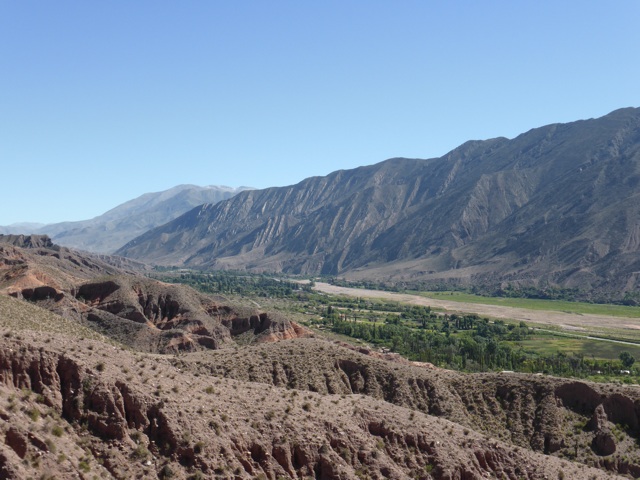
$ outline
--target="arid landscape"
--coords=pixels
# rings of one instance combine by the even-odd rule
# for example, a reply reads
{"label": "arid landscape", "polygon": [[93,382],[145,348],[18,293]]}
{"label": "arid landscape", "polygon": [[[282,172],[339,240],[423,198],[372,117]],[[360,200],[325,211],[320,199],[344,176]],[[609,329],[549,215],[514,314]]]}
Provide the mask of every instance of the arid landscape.
{"label": "arid landscape", "polygon": [[640,266],[637,187],[640,183],[640,108],[621,108],[599,118],[537,127],[510,139],[500,137],[482,141],[468,141],[437,159],[392,158],[380,163],[309,178],[294,185],[241,192],[226,201],[198,206],[175,219],[136,237],[116,251],[118,255],[158,265],[214,270],[219,269],[331,276],[388,283],[457,288],[482,285],[498,289],[506,284],[543,289],[551,286],[588,292],[593,299],[622,300],[627,295],[638,295]]}
{"label": "arid landscape", "polygon": [[273,1],[0,2],[0,480],[640,480],[640,122],[639,1],[583,2]]}
{"label": "arid landscape", "polygon": [[[105,252],[128,240],[116,256],[82,251],[55,243],[46,235],[0,235],[0,477],[10,479],[288,479],[583,479],[640,477],[640,372],[634,364],[640,350],[637,280],[637,202],[633,201],[634,176],[613,194],[602,179],[620,176],[620,157],[638,167],[639,109],[622,109],[599,119],[532,130],[517,138],[467,143],[438,160],[392,159],[373,166],[308,179],[291,187],[237,190],[186,186],[140,197],[89,221],[49,226],[61,241]],[[576,170],[567,156],[591,159],[580,167],[582,185],[594,181],[608,192],[578,197],[558,171]],[[541,202],[567,203],[584,213],[567,223],[568,207],[547,209]],[[381,289],[352,288],[348,281],[376,283]],[[207,195],[216,202],[190,207]],[[543,222],[529,212],[546,210]],[[617,209],[615,215],[605,216],[602,209]],[[436,212],[425,225],[426,211]]]}
{"label": "arid landscape", "polygon": [[203,296],[186,286],[166,284],[144,277],[137,264],[75,252],[52,244],[46,237],[5,237],[0,246],[0,343],[0,414],[4,443],[0,451],[1,478],[220,478],[308,478],[535,479],[640,477],[640,454],[637,447],[640,418],[640,393],[636,387],[513,373],[462,374],[326,339],[279,314],[224,304],[224,297]]}

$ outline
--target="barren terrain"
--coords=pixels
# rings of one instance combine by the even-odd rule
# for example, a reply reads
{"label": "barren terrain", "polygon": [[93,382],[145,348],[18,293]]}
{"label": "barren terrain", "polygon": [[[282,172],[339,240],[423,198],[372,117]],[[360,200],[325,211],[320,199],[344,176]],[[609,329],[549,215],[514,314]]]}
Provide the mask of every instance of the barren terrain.
{"label": "barren terrain", "polygon": [[308,178],[294,185],[244,192],[214,205],[203,205],[166,224],[140,235],[117,251],[119,255],[159,265],[215,270],[226,269],[306,275],[329,275],[375,281],[462,285],[495,285],[506,282],[534,288],[549,285],[604,293],[618,299],[640,290],[640,255],[637,226],[640,204],[637,200],[640,166],[640,108],[625,108],[596,119],[536,127],[512,139],[502,138],[466,142],[440,158],[424,159],[394,158],[372,165]]}
{"label": "barren terrain", "polygon": [[227,306],[223,298],[207,296],[181,285],[170,285],[127,272],[83,254],[44,243],[25,243],[0,246],[0,479],[134,478],[153,479],[376,479],[469,480],[495,478],[514,480],[632,478],[640,477],[640,392],[634,387],[514,373],[463,374],[317,338],[284,315]]}
{"label": "barren terrain", "polygon": [[[10,479],[43,478],[278,479],[289,478],[352,479],[480,479],[484,478],[535,479],[594,479],[615,477],[613,471],[638,476],[634,438],[623,429],[637,427],[637,415],[627,407],[636,398],[630,390],[618,387],[608,394],[599,386],[521,376],[470,376],[391,363],[318,339],[296,339],[238,349],[169,355],[141,354],[97,340],[54,333],[34,333],[17,320],[11,329],[2,328],[0,339],[0,432],[5,444],[0,445],[0,477]],[[23,301],[4,297],[0,301],[0,315],[7,319],[39,316],[38,308]],[[579,457],[567,458],[579,445]],[[625,426],[619,432],[612,422]]]}

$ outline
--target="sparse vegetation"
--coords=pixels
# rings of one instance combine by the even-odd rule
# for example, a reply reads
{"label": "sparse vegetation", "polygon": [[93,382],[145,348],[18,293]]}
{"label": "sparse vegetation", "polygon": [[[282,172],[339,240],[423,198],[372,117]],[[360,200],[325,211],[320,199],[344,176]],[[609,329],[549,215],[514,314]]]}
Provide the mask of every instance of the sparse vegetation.
{"label": "sparse vegetation", "polygon": [[35,421],[39,420],[40,416],[40,412],[37,408],[33,407],[32,407],[27,412],[30,419],[35,422]]}
{"label": "sparse vegetation", "polygon": [[[318,472],[318,459],[350,465],[358,478],[377,478],[384,469],[415,478],[435,476],[438,468],[461,467],[471,475],[496,475],[532,464],[544,464],[551,479],[563,471],[568,478],[588,478],[594,472],[574,462],[560,466],[560,457],[584,464],[595,461],[591,421],[593,406],[571,403],[584,398],[637,400],[637,395],[620,385],[586,386],[594,392],[574,396],[557,388],[581,383],[541,377],[506,376],[499,374],[463,375],[450,371],[414,366],[397,356],[379,354],[382,348],[391,348],[408,356],[426,354],[426,344],[434,362],[468,371],[499,368],[524,356],[530,361],[536,357],[520,346],[539,335],[529,325],[497,321],[467,314],[445,315],[425,307],[319,295],[306,289],[277,290],[283,311],[297,315],[329,335],[369,335],[367,345],[353,340],[360,347],[348,349],[316,337],[273,343],[222,345],[220,349],[190,352],[179,349],[168,355],[135,352],[82,334],[83,341],[68,332],[43,335],[27,330],[3,336],[6,380],[0,387],[5,435],[13,427],[4,448],[25,446],[28,450],[19,466],[32,479],[39,470],[52,469],[61,478],[78,473],[89,478],[116,476],[120,478],[193,478],[243,476],[269,472],[276,477],[278,456],[291,458],[296,472]],[[624,416],[605,425],[617,447],[612,465],[640,464],[636,445],[637,433]],[[513,444],[526,445],[531,435],[554,440],[560,447],[550,457]],[[526,422],[546,409],[564,422]],[[490,452],[504,464],[479,468],[483,452]],[[610,368],[620,368],[627,357],[615,355]],[[590,361],[606,362],[592,357],[576,367],[592,368]],[[206,328],[221,328],[213,316]],[[266,295],[254,301],[274,302]],[[28,389],[17,390],[14,385],[30,385]],[[52,455],[35,455],[38,449]]]}
{"label": "sparse vegetation", "polygon": [[147,458],[151,455],[150,454],[149,450],[143,445],[142,444],[138,444],[136,448],[134,450],[132,454],[133,458],[142,460]]}
{"label": "sparse vegetation", "polygon": [[78,465],[78,468],[85,473],[88,473],[91,469],[91,467],[87,460],[81,460]]}

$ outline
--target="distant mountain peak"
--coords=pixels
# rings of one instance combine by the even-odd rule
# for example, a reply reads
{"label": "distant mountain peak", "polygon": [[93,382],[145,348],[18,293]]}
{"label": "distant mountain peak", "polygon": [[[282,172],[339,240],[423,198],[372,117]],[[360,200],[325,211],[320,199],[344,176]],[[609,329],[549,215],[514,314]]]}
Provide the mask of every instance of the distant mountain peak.
{"label": "distant mountain peak", "polygon": [[237,188],[213,186],[202,186],[183,184],[158,192],[147,193],[115,207],[101,215],[89,220],[34,226],[23,225],[19,227],[0,227],[0,233],[39,233],[48,234],[58,244],[98,253],[110,253],[142,233],[169,221],[198,205],[217,202],[231,197],[241,191],[243,187]]}

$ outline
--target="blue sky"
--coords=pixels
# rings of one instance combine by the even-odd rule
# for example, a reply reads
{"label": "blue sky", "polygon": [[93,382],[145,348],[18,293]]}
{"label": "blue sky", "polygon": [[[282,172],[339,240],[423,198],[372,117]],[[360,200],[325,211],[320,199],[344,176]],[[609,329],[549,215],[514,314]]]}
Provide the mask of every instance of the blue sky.
{"label": "blue sky", "polygon": [[182,183],[263,187],[289,185],[308,177],[375,163],[394,156],[426,158],[441,156],[466,140],[515,135],[544,124],[601,116],[617,108],[640,105],[640,2],[636,0],[600,1],[337,1],[180,1],[42,2],[0,0],[0,156],[2,191],[0,226],[22,221],[47,222],[89,219],[143,193],[163,190]]}

